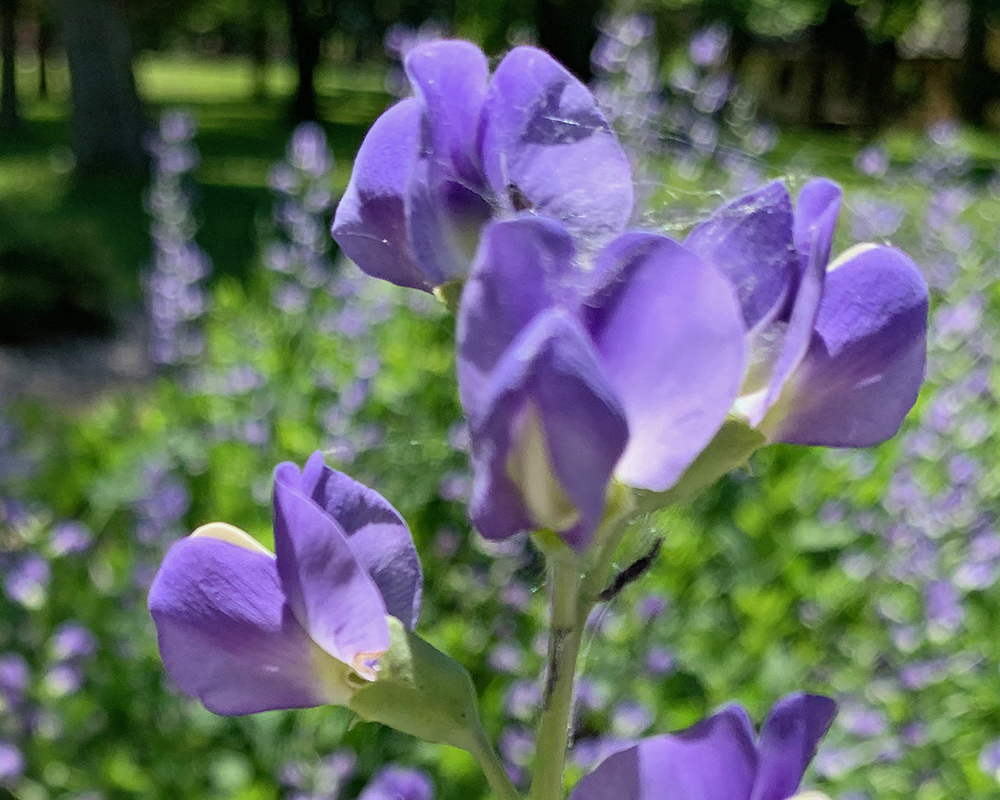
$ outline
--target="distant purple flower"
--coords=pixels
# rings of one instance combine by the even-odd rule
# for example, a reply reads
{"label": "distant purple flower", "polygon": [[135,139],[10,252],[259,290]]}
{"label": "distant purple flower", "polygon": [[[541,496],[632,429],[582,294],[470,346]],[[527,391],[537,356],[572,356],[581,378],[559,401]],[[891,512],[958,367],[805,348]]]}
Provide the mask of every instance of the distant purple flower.
{"label": "distant purple flower", "polygon": [[927,585],[925,592],[925,611],[928,626],[946,635],[953,634],[961,628],[965,618],[965,612],[958,593],[951,583],[944,581],[933,581]]}
{"label": "distant purple flower", "polygon": [[150,589],[149,606],[157,627],[160,650],[168,672],[180,687],[217,714],[238,715],[266,710],[343,703],[350,697],[347,676],[351,671],[368,680],[377,679],[378,659],[389,647],[388,614],[396,617],[410,630],[416,623],[421,597],[421,570],[409,530],[397,511],[378,493],[325,466],[321,452],[314,453],[302,470],[288,461],[279,465],[274,472],[274,529],[276,557],[241,530],[222,523],[207,524],[170,549]]}
{"label": "distant purple flower", "polygon": [[484,232],[473,270],[463,294],[457,326],[460,399],[469,420],[474,482],[469,515],[485,538],[500,539],[540,526],[556,531],[573,547],[584,548],[603,513],[606,489],[613,474],[626,485],[662,491],[669,489],[719,429],[737,392],[743,369],[744,331],[732,287],[702,260],[666,237],[643,233],[627,233],[597,254],[592,270],[582,269],[571,233],[555,221],[526,215],[492,223]]}
{"label": "distant purple flower", "polygon": [[993,778],[1000,784],[1000,738],[985,745],[979,755],[978,763],[980,768],[983,773]]}
{"label": "distant purple flower", "polygon": [[54,526],[51,534],[50,547],[53,554],[58,556],[78,553],[87,550],[93,542],[93,534],[86,525],[78,521],[64,521]]}
{"label": "distant purple flower", "polygon": [[725,25],[716,23],[698,31],[692,36],[689,45],[689,57],[694,64],[700,67],[706,67],[717,66],[725,59],[730,37],[729,31]]}
{"label": "distant purple flower", "polygon": [[9,598],[20,605],[30,608],[37,608],[43,603],[51,578],[51,570],[48,562],[36,555],[29,554],[18,561],[13,568],[4,576],[4,589]]}
{"label": "distant purple flower", "polygon": [[344,252],[366,273],[403,286],[428,290],[466,275],[483,225],[494,216],[508,217],[525,209],[563,222],[588,250],[595,250],[623,230],[632,212],[633,192],[630,164],[591,94],[578,80],[543,51],[525,45],[511,50],[490,77],[486,56],[470,42],[443,40],[415,46],[406,56],[406,71],[416,95],[391,107],[373,125],[357,154],[351,180],[336,212],[332,234]]}
{"label": "distant purple flower", "polygon": [[612,730],[618,735],[627,739],[635,739],[647,730],[654,722],[654,717],[648,708],[635,701],[625,701],[616,706],[612,714]]}
{"label": "distant purple flower", "polygon": [[25,768],[25,760],[21,751],[12,743],[0,740],[0,785],[10,786],[22,776]]}
{"label": "distant purple flower", "polygon": [[635,612],[641,623],[645,625],[649,624],[663,614],[667,607],[667,602],[665,598],[657,594],[647,594],[640,599],[636,605]]}
{"label": "distant purple flower", "polygon": [[324,175],[331,170],[333,165],[322,126],[315,122],[305,122],[297,126],[293,133],[287,149],[287,162],[296,169],[314,178]]}
{"label": "distant purple flower", "polygon": [[359,796],[357,800],[431,800],[434,796],[434,787],[429,775],[421,770],[409,768],[390,766],[378,771]]}
{"label": "distant purple flower", "polygon": [[646,659],[646,670],[649,675],[655,678],[666,676],[672,673],[676,668],[676,661],[672,652],[666,648],[658,647],[653,647],[647,652]]}
{"label": "distant purple flower", "polygon": [[609,757],[578,783],[571,793],[570,800],[606,800],[611,797],[625,800],[786,800],[796,794],[803,775],[835,713],[835,703],[828,698],[810,695],[792,695],[777,702],[756,737],[746,711],[734,705],[681,732],[648,738]]}
{"label": "distant purple flower", "polygon": [[76,693],[84,683],[84,675],[79,666],[71,663],[57,663],[47,671],[44,677],[44,684],[47,691],[56,698]]}
{"label": "distant purple flower", "polygon": [[858,152],[854,160],[855,168],[860,172],[871,177],[882,177],[888,170],[890,163],[889,157],[884,148],[878,145],[869,145]]}
{"label": "distant purple flower", "polygon": [[97,644],[96,637],[86,627],[74,622],[67,622],[60,625],[54,633],[50,645],[53,658],[59,661],[66,661],[89,657],[95,652]]}
{"label": "distant purple flower", "polygon": [[29,665],[22,655],[12,653],[0,657],[0,694],[8,703],[17,704],[23,699],[31,680],[31,673]]}
{"label": "distant purple flower", "polygon": [[514,674],[520,671],[523,661],[523,654],[520,649],[511,644],[501,643],[492,648],[489,655],[488,660],[490,666],[494,671]]}
{"label": "distant purple flower", "polygon": [[602,711],[607,706],[609,699],[609,693],[606,687],[588,678],[581,678],[578,683],[574,697],[578,709],[594,712]]}
{"label": "distant purple flower", "polygon": [[894,435],[915,400],[924,376],[928,297],[927,285],[913,262],[897,249],[869,244],[856,246],[828,264],[841,198],[841,189],[827,180],[812,180],[802,189],[795,209],[785,186],[777,181],[726,204],[691,231],[684,245],[720,270],[737,286],[747,332],[750,366],[733,410],[772,440],[796,444],[856,447],[874,445]]}
{"label": "distant purple flower", "polygon": [[513,683],[508,689],[504,699],[504,709],[506,714],[516,719],[524,721],[531,719],[541,704],[542,700],[541,689],[536,681],[519,680]]}
{"label": "distant purple flower", "polygon": [[519,767],[525,767],[530,764],[535,752],[535,743],[532,734],[521,726],[512,726],[504,730],[499,739],[498,748],[500,754],[506,762]]}

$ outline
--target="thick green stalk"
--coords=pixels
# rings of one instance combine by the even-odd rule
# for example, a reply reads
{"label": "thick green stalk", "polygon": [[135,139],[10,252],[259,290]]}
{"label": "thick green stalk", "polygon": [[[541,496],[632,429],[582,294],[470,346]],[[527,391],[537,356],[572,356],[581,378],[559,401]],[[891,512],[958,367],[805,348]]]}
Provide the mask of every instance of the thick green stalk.
{"label": "thick green stalk", "polygon": [[549,555],[551,607],[551,626],[548,657],[548,669],[543,697],[543,706],[536,742],[535,768],[529,796],[530,800],[559,800],[562,796],[562,782],[571,721],[577,662],[586,616],[582,611],[580,601],[580,563],[577,555],[567,552],[557,552]]}

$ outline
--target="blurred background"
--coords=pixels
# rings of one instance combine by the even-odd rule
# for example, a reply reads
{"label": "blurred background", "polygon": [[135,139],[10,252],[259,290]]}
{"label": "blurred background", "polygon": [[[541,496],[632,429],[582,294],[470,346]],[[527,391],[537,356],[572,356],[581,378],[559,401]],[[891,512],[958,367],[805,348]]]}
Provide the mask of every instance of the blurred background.
{"label": "blurred background", "polygon": [[842,711],[807,780],[837,800],[987,800],[1000,794],[1000,535],[998,531],[1000,346],[1000,4],[995,0],[440,0],[0,0],[0,798],[455,799],[487,796],[470,758],[355,721],[341,708],[219,719],[180,695],[163,673],[144,597],[165,549],[200,523],[223,518],[270,542],[270,473],[275,463],[324,449],[328,462],[381,491],[410,521],[427,575],[421,633],[468,666],[481,693],[487,726],[515,780],[530,766],[545,640],[542,563],[525,540],[489,547],[468,528],[467,444],[453,379],[452,320],[431,297],[380,285],[340,258],[327,231],[358,146],[375,116],[409,91],[401,63],[415,43],[443,36],[472,38],[494,59],[519,42],[544,46],[591,86],[632,159],[639,191],[636,225],[680,236],[722,201],[778,177],[795,191],[812,175],[830,176],[846,189],[835,250],[863,240],[896,243],[919,263],[933,291],[927,386],[899,438],[873,451],[839,452],[773,446],[693,503],[639,523],[619,557],[626,564],[662,535],[665,547],[650,574],[593,617],[577,704],[572,768],[578,776],[630,739],[690,724],[726,701],[740,700],[758,721],[777,697],[800,688],[836,695]]}

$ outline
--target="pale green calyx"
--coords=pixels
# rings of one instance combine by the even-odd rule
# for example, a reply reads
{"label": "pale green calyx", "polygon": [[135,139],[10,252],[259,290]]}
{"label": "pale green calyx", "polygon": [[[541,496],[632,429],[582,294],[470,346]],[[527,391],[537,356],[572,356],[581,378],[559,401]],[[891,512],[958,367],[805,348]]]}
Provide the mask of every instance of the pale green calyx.
{"label": "pale green calyx", "polygon": [[390,649],[380,657],[377,681],[369,683],[358,677],[359,686],[347,705],[363,720],[377,722],[430,742],[447,744],[475,753],[485,740],[478,714],[477,697],[470,677],[465,668],[404,627],[397,619],[390,617]]}
{"label": "pale green calyx", "polygon": [[759,431],[752,428],[743,420],[731,418],[725,422],[711,442],[688,468],[677,483],[668,492],[646,495],[641,504],[644,510],[652,510],[677,502],[687,500],[714,483],[725,474],[746,465],[751,455],[768,443],[766,436]]}
{"label": "pale green calyx", "polygon": [[528,403],[516,431],[514,441],[506,465],[508,474],[521,493],[528,511],[537,527],[557,532],[568,530],[579,521],[579,511],[567,495],[554,471],[540,415],[534,404]]}

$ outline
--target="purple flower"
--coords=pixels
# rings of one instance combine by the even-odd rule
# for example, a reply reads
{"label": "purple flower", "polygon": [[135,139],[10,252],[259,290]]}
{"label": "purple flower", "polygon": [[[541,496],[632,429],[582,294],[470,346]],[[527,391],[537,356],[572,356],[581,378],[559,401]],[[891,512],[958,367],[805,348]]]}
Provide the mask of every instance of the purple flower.
{"label": "purple flower", "polygon": [[66,661],[89,657],[95,652],[97,645],[96,637],[86,628],[76,622],[67,622],[62,624],[55,630],[50,644],[53,658],[59,661]]}
{"label": "purple flower", "polygon": [[457,325],[459,393],[469,421],[474,483],[469,514],[487,539],[502,539],[538,527],[554,530],[574,547],[585,548],[603,513],[605,496],[612,474],[627,485],[660,491],[670,488],[717,432],[737,394],[744,364],[744,330],[733,288],[713,268],[672,240],[654,234],[628,233],[598,252],[591,268],[584,268],[570,232],[558,222],[526,214],[491,224],[485,231],[460,307]]}
{"label": "purple flower", "polygon": [[415,94],[388,109],[374,124],[358,151],[351,180],[337,209],[332,234],[342,249],[366,273],[403,286],[426,290],[466,276],[482,226],[493,216],[509,216],[526,209],[562,222],[592,251],[623,231],[633,208],[631,168],[607,121],[587,88],[543,51],[525,45],[510,51],[490,77],[486,56],[470,42],[444,40],[416,46],[406,57],[406,71]]}
{"label": "purple flower", "polygon": [[777,181],[725,205],[692,230],[684,245],[720,270],[736,285],[748,334],[749,366],[734,411],[771,440],[797,444],[855,447],[874,445],[892,436],[915,401],[925,370],[928,293],[926,283],[910,258],[894,248],[869,244],[856,246],[828,264],[841,196],[840,188],[827,180],[813,180],[804,186],[794,210],[786,187]]}
{"label": "purple flower", "polygon": [[775,704],[757,737],[745,711],[735,704],[682,732],[648,738],[609,757],[579,782],[570,795],[570,800],[605,800],[610,797],[626,800],[785,800],[794,795],[819,742],[829,727],[835,712],[835,702],[825,697],[799,694],[786,697]]}
{"label": "purple flower", "polygon": [[0,740],[0,785],[8,786],[19,780],[25,769],[25,759],[21,751],[12,743]]}
{"label": "purple flower", "polygon": [[434,786],[429,776],[423,770],[391,766],[382,769],[375,775],[358,798],[358,800],[431,800],[434,796]]}
{"label": "purple flower", "polygon": [[54,526],[51,533],[50,547],[53,554],[57,556],[72,554],[82,552],[88,549],[93,541],[93,534],[87,526],[81,522],[75,521],[64,521]]}
{"label": "purple flower", "polygon": [[157,627],[159,646],[167,670],[180,687],[217,714],[236,715],[268,710],[345,703],[360,684],[377,679],[378,659],[389,648],[389,614],[412,630],[419,612],[422,580],[420,566],[408,527],[393,507],[378,493],[325,466],[321,452],[314,453],[302,470],[288,461],[279,465],[274,472],[274,532],[276,555],[272,555],[245,532],[224,523],[207,524],[171,547],[150,589],[149,606]]}

